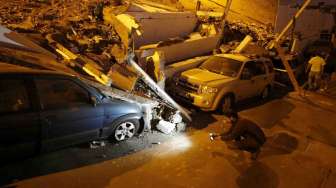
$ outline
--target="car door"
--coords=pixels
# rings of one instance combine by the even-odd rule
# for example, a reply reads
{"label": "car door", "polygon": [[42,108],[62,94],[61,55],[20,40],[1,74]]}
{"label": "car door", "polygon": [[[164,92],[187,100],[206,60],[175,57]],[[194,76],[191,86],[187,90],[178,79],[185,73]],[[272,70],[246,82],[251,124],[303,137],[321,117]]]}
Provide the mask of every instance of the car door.
{"label": "car door", "polygon": [[58,77],[36,77],[35,81],[37,92],[40,100],[41,110],[41,116],[43,136],[42,144],[43,150],[50,150],[91,140],[98,138],[100,129],[101,129],[103,124],[104,110],[102,105],[93,106],[90,102],[90,93],[85,86],[74,80],[68,78]]}
{"label": "car door", "polygon": [[246,62],[243,66],[238,82],[238,84],[236,87],[238,100],[240,100],[252,97],[255,92],[255,66],[254,62],[250,61],[252,62]]}
{"label": "car door", "polygon": [[255,96],[259,95],[268,84],[269,82],[267,74],[266,67],[264,63],[265,62],[260,61],[256,61],[255,64],[255,74],[252,80],[254,80],[254,84],[255,86],[254,91],[252,95]]}
{"label": "car door", "polygon": [[26,76],[12,75],[0,75],[0,159],[10,159],[33,155],[38,148],[39,144],[40,133],[39,116],[37,111],[33,104],[33,96],[27,85],[29,80]]}

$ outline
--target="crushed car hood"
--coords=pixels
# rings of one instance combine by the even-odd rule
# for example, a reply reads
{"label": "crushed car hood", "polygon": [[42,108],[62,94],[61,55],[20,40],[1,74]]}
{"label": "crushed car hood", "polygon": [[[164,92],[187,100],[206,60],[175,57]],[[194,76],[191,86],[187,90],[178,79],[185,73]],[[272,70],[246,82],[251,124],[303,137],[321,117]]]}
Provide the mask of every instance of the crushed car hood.
{"label": "crushed car hood", "polygon": [[201,83],[206,83],[219,80],[227,79],[231,78],[230,77],[219,74],[218,74],[208,71],[196,68],[197,69],[193,69],[183,72],[181,75],[182,77],[187,79],[190,83],[200,84]]}

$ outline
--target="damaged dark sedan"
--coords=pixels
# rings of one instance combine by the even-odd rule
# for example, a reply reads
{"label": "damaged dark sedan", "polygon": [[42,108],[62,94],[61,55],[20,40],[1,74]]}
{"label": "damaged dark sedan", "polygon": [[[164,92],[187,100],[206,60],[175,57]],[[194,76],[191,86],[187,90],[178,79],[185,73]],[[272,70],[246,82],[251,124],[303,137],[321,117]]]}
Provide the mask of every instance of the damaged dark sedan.
{"label": "damaged dark sedan", "polygon": [[44,71],[38,70],[0,63],[0,158],[9,158],[27,155],[31,155],[38,152],[53,150],[67,146],[100,139],[109,139],[117,141],[122,141],[132,137],[143,130],[143,116],[141,108],[138,104],[125,101],[104,96],[101,92],[85,83],[74,76],[52,71]]}

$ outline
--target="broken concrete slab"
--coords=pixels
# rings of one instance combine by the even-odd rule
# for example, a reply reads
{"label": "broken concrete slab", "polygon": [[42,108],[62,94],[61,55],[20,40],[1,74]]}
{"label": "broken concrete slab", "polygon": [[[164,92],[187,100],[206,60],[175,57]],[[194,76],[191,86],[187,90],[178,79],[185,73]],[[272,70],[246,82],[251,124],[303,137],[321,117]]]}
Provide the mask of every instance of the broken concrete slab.
{"label": "broken concrete slab", "polygon": [[117,63],[113,65],[112,66],[110,70],[107,75],[112,81],[112,85],[120,89],[127,91],[132,91],[134,88],[137,81],[139,77],[135,72],[129,65],[125,64],[117,64]]}
{"label": "broken concrete slab", "polygon": [[181,115],[179,114],[181,113],[176,112],[176,113],[168,117],[168,121],[174,124],[182,123],[183,121],[183,119]]}
{"label": "broken concrete slab", "polygon": [[[165,41],[171,38],[179,36],[180,37],[186,37],[196,28],[197,18],[195,14],[191,12],[175,12],[157,8],[149,7],[144,8],[144,6],[134,3],[130,7],[125,13],[134,17],[137,21],[141,27],[142,32],[142,36],[135,36],[134,39],[135,47],[137,48],[144,45],[154,43],[161,41]],[[174,27],[170,26],[174,25]],[[137,9],[134,8],[137,7]]]}
{"label": "broken concrete slab", "polygon": [[200,56],[202,57],[197,57],[190,59],[168,65],[165,69],[165,74],[167,78],[171,78],[178,73],[194,68],[198,66],[203,62],[211,56]]}
{"label": "broken concrete slab", "polygon": [[244,48],[245,50],[251,41],[252,43],[253,38],[249,35],[247,35],[244,39],[233,52],[236,53],[240,53],[244,51]]}
{"label": "broken concrete slab", "polygon": [[73,53],[55,40],[53,36],[54,35],[47,35],[46,38],[48,41],[51,47],[66,60],[71,62],[76,67],[81,69],[89,75],[95,78],[100,83],[105,85],[110,86],[112,82],[112,80],[100,70],[102,68],[93,61],[79,54],[75,54]]}
{"label": "broken concrete slab", "polygon": [[[207,37],[203,37],[199,35],[195,37],[195,34],[194,37],[186,40],[185,41],[167,46],[156,47],[155,50],[162,51],[165,55],[166,64],[168,65],[178,61],[186,60],[186,59],[195,57],[209,54],[210,53],[215,49],[218,42],[220,38],[219,35],[215,35]],[[151,47],[153,46],[144,46],[140,48],[146,50],[152,50]]]}
{"label": "broken concrete slab", "polygon": [[137,0],[137,5],[141,5],[141,7],[145,7],[147,9],[145,10],[151,11],[155,11],[157,10],[162,11],[176,12],[180,11],[176,8],[172,6],[168,6],[161,3],[156,3],[152,1],[144,0]]}
{"label": "broken concrete slab", "polygon": [[26,51],[30,51],[36,53],[45,54],[43,55],[49,56],[53,58],[56,57],[55,55],[37,45],[26,37],[21,34],[15,33],[17,32],[12,31],[5,27],[1,25],[0,26],[0,45],[3,47],[13,48],[14,49]]}
{"label": "broken concrete slab", "polygon": [[173,123],[167,121],[161,120],[160,120],[156,126],[157,129],[165,134],[169,134],[175,129],[176,125]]}
{"label": "broken concrete slab", "polygon": [[[108,8],[104,8],[104,13],[103,11],[104,17],[104,21],[108,24],[112,25],[118,34],[118,35],[120,38],[123,45],[123,50],[124,58],[121,58],[119,62],[119,63],[123,63],[126,60],[127,48],[130,45],[131,39],[133,33],[132,32],[137,29],[137,25],[132,21],[129,22],[133,23],[136,28],[134,28],[126,23],[121,22],[124,20],[119,20],[113,13],[113,9],[109,7]],[[129,16],[127,20],[133,20]]]}
{"label": "broken concrete slab", "polygon": [[206,19],[213,18],[217,20],[221,20],[221,19],[223,16],[223,12],[207,11],[197,11],[196,14],[200,19]]}

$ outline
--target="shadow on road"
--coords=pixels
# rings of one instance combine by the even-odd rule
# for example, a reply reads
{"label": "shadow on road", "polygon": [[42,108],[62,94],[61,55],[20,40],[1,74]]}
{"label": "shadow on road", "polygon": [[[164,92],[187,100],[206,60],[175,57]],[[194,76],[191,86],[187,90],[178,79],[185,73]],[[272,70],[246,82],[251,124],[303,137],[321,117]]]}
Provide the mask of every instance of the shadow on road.
{"label": "shadow on road", "polygon": [[[101,176],[101,178],[106,179],[106,184],[112,178],[120,175],[133,169],[135,169],[147,163],[153,157],[150,155],[142,155],[143,157],[135,159],[130,163],[129,163],[121,158],[137,152],[152,147],[154,142],[163,142],[170,138],[158,133],[154,135],[150,134],[149,138],[146,136],[139,138],[133,138],[124,142],[114,144],[106,142],[106,146],[93,149],[88,146],[88,144],[80,145],[67,148],[53,152],[41,154],[30,158],[6,164],[0,166],[0,187],[5,185],[10,186],[11,183],[35,177],[84,167],[108,161],[113,159],[117,164],[106,163],[111,166],[107,176]],[[104,184],[100,187],[106,186]]]}
{"label": "shadow on road", "polygon": [[208,125],[217,121],[212,115],[212,114],[208,112],[196,111],[192,116],[193,121],[191,125],[192,128],[199,129],[203,129],[207,127]]}
{"label": "shadow on road", "polygon": [[293,152],[297,149],[299,142],[297,138],[288,134],[289,133],[281,132],[283,133],[278,133],[272,136],[267,138],[267,141],[265,145],[263,146],[262,151],[260,155],[260,158],[265,158],[271,156],[278,155],[282,155],[289,154]]}
{"label": "shadow on road", "polygon": [[270,168],[267,165],[257,161],[258,162],[253,162],[246,170],[242,172],[238,178],[236,179],[237,185],[241,188],[274,188],[278,187],[279,183],[279,179],[276,173]]}
{"label": "shadow on road", "polygon": [[241,188],[274,188],[278,187],[279,183],[279,179],[277,174],[270,168],[265,164],[261,162],[257,161],[248,162],[247,156],[242,151],[236,150],[231,150],[234,152],[230,154],[226,153],[216,152],[212,153],[212,157],[222,157],[226,158],[231,165],[241,174],[236,178],[237,185]]}

